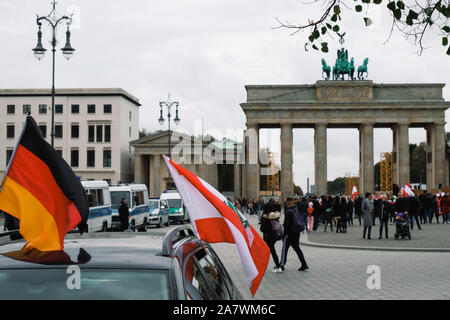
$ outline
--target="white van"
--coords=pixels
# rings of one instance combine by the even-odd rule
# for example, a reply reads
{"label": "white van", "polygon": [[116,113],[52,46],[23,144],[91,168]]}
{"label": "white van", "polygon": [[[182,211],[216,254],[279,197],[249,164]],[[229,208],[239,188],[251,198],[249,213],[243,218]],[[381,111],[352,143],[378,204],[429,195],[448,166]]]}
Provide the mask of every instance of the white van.
{"label": "white van", "polygon": [[110,186],[109,189],[111,194],[112,210],[113,229],[120,229],[120,219],[118,211],[122,198],[126,198],[129,209],[130,220],[129,225],[131,230],[146,231],[149,220],[149,204],[148,191],[146,185],[142,184],[129,184],[127,185]]}
{"label": "white van", "polygon": [[89,215],[87,221],[87,232],[106,231],[112,228],[112,222],[111,201],[108,182],[104,181],[80,181],[85,191],[89,205]]}
{"label": "white van", "polygon": [[180,195],[177,190],[166,190],[161,194],[160,199],[163,200],[167,200],[169,207],[169,218],[170,222],[179,222],[182,224],[186,222],[189,222],[189,218]]}

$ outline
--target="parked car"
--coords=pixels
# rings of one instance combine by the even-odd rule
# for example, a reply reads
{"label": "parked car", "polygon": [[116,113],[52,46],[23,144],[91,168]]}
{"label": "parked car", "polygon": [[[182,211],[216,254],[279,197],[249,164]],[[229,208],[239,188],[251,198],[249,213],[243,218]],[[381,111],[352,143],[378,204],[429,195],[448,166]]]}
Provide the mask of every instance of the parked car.
{"label": "parked car", "polygon": [[[66,234],[64,251],[57,251],[35,254],[25,257],[17,253],[24,245],[24,240],[10,241],[0,246],[0,300],[36,300],[45,299],[66,300],[79,300],[150,299],[154,300],[167,299],[171,300],[202,299],[243,299],[216,253],[209,244],[197,238],[188,226],[179,226],[168,231],[164,237],[157,237],[148,233],[108,233]],[[7,234],[0,234],[0,244],[5,239]],[[80,275],[77,282],[76,273],[78,269]]]}
{"label": "parked car", "polygon": [[179,193],[175,190],[166,190],[161,194],[160,199],[167,200],[169,207],[169,216],[170,222],[178,222],[182,224],[189,221],[189,217],[187,211],[184,206],[183,202]]}
{"label": "parked car", "polygon": [[156,198],[150,198],[149,201],[150,212],[149,221],[149,225],[156,225],[157,227],[161,227],[164,225],[168,226],[170,224],[169,219],[169,207],[167,201],[167,200],[160,199]]}

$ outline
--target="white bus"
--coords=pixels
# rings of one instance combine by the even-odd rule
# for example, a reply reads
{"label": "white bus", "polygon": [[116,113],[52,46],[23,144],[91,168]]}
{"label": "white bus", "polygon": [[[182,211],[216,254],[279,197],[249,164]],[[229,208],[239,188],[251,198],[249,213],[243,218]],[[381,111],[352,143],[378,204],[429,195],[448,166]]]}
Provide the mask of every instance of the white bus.
{"label": "white bus", "polygon": [[112,222],[111,201],[108,182],[104,181],[82,181],[81,183],[85,191],[88,200],[89,206],[89,214],[87,222],[87,232],[104,231],[109,230],[112,226]]}
{"label": "white bus", "polygon": [[113,229],[120,229],[120,219],[118,209],[121,203],[122,198],[126,198],[129,211],[130,218],[129,223],[129,228],[134,231],[136,230],[145,232],[147,229],[147,224],[149,221],[149,200],[147,187],[143,184],[130,184],[128,185],[124,185],[110,186],[109,189],[111,194]]}

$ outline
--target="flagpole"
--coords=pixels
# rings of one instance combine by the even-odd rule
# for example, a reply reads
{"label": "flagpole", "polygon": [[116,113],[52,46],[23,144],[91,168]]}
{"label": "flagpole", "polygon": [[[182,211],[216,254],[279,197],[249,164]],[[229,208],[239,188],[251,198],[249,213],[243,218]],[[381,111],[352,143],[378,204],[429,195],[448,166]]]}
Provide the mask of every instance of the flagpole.
{"label": "flagpole", "polygon": [[17,149],[19,145],[25,130],[27,124],[28,118],[29,117],[31,117],[31,113],[29,112],[26,117],[22,128],[21,132],[17,141],[11,157],[10,159],[6,170],[0,186],[0,194],[1,192],[3,187],[10,169],[12,162],[17,151]]}

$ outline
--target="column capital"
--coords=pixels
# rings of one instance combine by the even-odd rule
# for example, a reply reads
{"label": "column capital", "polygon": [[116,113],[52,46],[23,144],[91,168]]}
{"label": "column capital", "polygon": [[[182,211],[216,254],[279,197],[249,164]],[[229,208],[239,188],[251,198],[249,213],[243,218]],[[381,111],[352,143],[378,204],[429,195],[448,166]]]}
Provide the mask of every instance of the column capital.
{"label": "column capital", "polygon": [[253,129],[257,130],[259,129],[259,125],[258,122],[254,121],[248,121],[246,124],[247,130],[249,129]]}
{"label": "column capital", "polygon": [[314,125],[316,128],[319,127],[324,128],[322,127],[327,127],[328,123],[323,121],[317,121],[319,122],[315,122]]}
{"label": "column capital", "polygon": [[366,127],[374,127],[375,123],[374,122],[366,121],[361,123],[360,122],[359,127],[360,129]]}

